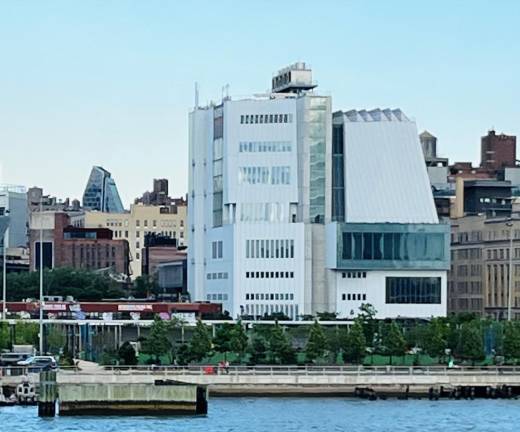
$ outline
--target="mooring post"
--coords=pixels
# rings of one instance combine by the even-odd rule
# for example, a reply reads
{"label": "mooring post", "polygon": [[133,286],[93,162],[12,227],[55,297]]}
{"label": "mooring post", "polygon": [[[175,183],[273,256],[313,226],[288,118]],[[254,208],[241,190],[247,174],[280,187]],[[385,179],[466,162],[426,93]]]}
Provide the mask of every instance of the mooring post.
{"label": "mooring post", "polygon": [[55,410],[57,395],[57,390],[56,371],[42,371],[40,374],[39,397],[38,400],[38,415],[41,417],[55,417],[56,408]]}

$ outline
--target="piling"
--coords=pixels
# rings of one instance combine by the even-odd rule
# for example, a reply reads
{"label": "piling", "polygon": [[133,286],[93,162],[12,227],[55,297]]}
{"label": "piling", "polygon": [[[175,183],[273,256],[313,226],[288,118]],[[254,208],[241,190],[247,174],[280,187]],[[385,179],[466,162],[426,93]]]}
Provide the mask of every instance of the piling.
{"label": "piling", "polygon": [[42,371],[40,374],[40,381],[38,401],[38,415],[41,417],[54,417],[56,413],[57,388],[56,371]]}

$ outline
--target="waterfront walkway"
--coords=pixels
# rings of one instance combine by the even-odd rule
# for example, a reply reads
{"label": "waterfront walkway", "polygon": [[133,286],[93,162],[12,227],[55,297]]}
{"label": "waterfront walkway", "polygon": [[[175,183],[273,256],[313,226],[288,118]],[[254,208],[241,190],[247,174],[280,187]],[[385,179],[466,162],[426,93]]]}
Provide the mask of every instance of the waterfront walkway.
{"label": "waterfront walkway", "polygon": [[[212,393],[233,394],[320,393],[352,393],[357,388],[367,388],[399,392],[405,389],[411,393],[427,393],[430,388],[455,388],[460,386],[493,387],[509,386],[520,387],[520,367],[464,367],[448,368],[440,366],[430,367],[389,367],[335,366],[259,366],[253,367],[231,366],[227,371],[216,367],[204,366],[177,367],[173,366],[119,367],[103,367],[92,363],[86,364],[79,363],[79,367],[59,370],[58,383],[151,383],[157,380],[174,380],[179,382],[208,385]],[[21,373],[14,368],[9,372],[4,368],[1,381],[3,385],[14,385],[21,380]],[[38,374],[26,374],[31,380],[38,381]]]}

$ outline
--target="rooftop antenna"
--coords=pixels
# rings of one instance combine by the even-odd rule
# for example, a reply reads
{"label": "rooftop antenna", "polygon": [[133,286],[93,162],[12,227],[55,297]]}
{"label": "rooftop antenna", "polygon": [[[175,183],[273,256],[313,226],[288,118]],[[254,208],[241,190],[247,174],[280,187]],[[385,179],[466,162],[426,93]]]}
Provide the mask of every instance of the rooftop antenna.
{"label": "rooftop antenna", "polygon": [[199,106],[199,93],[198,82],[196,82],[194,83],[195,97],[195,108],[196,110]]}
{"label": "rooftop antenna", "polygon": [[229,84],[227,84],[222,87],[222,100],[225,100],[229,98]]}

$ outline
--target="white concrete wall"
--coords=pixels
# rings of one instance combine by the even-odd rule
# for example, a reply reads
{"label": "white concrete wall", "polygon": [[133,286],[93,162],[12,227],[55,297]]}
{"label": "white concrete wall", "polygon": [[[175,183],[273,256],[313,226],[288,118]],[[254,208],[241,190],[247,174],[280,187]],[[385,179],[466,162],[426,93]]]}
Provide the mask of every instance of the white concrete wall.
{"label": "white concrete wall", "polygon": [[[378,270],[374,271],[356,270],[355,273],[366,273],[366,277],[354,278],[343,277],[343,273],[347,274],[349,271],[339,271],[333,271],[335,276],[337,307],[340,318],[353,318],[358,314],[361,303],[369,303],[376,309],[378,318],[412,317],[417,318],[429,318],[433,316],[446,316],[447,308],[447,277],[445,271],[399,270],[385,271]],[[386,277],[441,277],[441,304],[386,304]],[[342,300],[342,294],[356,294],[356,300]],[[366,300],[357,300],[357,294],[366,295]]]}

